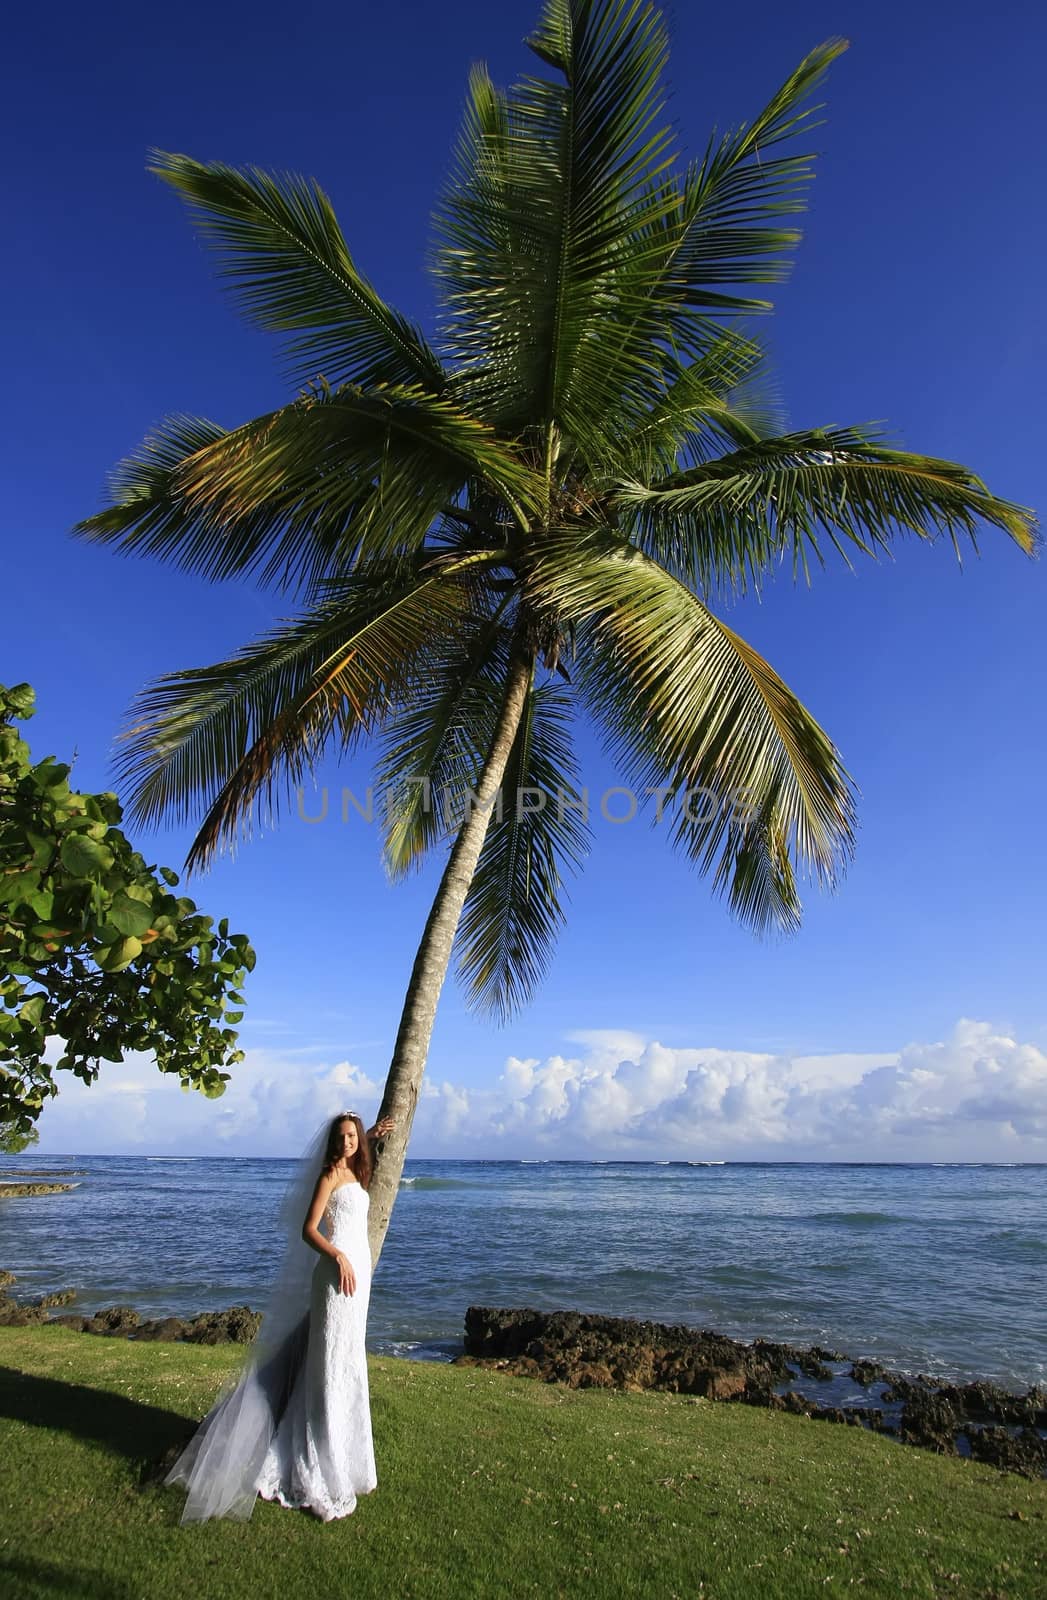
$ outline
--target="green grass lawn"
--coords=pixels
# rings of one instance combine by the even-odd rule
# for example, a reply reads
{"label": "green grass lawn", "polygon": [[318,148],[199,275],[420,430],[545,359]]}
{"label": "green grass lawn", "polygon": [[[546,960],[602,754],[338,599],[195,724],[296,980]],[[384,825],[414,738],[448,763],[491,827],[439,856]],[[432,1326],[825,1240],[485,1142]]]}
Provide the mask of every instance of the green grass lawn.
{"label": "green grass lawn", "polygon": [[757,1600],[829,1595],[1047,1597],[1047,1485],[903,1446],[869,1432],[764,1410],[653,1393],[568,1389],[489,1371],[371,1356],[369,1366],[379,1488],[347,1519],[330,1523],[259,1501],[250,1522],[179,1526],[184,1494],[157,1481],[157,1461],[187,1438],[241,1352],[235,1348],[135,1343],[45,1327],[0,1330],[0,1593],[7,1597],[96,1597],[100,1600],[285,1600],[328,1596],[358,1600],[458,1600],[504,1596]]}

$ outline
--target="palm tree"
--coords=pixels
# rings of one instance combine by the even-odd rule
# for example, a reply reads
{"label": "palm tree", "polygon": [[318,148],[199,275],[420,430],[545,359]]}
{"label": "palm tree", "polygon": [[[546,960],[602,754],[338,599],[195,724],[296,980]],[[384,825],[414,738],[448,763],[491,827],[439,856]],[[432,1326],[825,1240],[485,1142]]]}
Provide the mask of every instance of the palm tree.
{"label": "palm tree", "polygon": [[[302,388],[287,405],[230,430],[183,415],[168,420],[115,472],[109,507],[78,525],[80,535],[217,579],[246,575],[297,600],[298,612],[224,662],[165,675],[138,697],[119,762],[137,821],[204,816],[186,861],[192,871],[249,829],[256,804],[268,821],[322,756],[377,736],[380,783],[402,797],[387,813],[383,846],[390,871],[404,875],[433,850],[450,848],[412,971],[380,1112],[397,1124],[380,1146],[371,1207],[372,1252],[377,1263],[401,1173],[437,1005],[453,952],[471,1004],[505,1018],[535,990],[563,919],[563,882],[585,852],[587,828],[578,808],[570,719],[579,708],[601,727],[634,787],[677,799],[700,789],[717,803],[675,806],[670,838],[756,934],[799,926],[798,870],[832,888],[854,847],[855,792],[834,744],[769,664],[714,611],[791,555],[794,579],[826,534],[849,565],[848,546],[874,557],[900,532],[974,542],[980,521],[1004,531],[1029,556],[1039,543],[1031,512],[996,497],[964,466],[890,448],[863,426],[785,431],[766,397],[766,361],[751,324],[770,304],[745,291],[783,278],[812,161],[792,146],[812,125],[811,93],[846,43],[832,39],[810,53],[751,124],[711,141],[703,157],[680,170],[660,113],[667,40],[659,13],[643,0],[548,0],[529,46],[545,70],[504,93],[474,68],[455,164],[437,213],[433,265],[442,307],[435,343],[387,304],[354,263],[326,196],[314,182],[156,152],[153,169],[188,201],[250,319],[286,337],[289,372]],[[474,795],[459,817],[446,799]]]}

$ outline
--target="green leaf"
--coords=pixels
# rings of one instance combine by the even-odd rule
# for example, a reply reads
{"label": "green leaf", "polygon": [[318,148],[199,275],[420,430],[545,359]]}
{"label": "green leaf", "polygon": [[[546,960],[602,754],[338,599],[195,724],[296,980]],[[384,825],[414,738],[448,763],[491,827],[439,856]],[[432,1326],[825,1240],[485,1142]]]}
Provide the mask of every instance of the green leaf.
{"label": "green leaf", "polygon": [[475,1004],[505,1021],[533,995],[551,960],[557,935],[565,922],[564,882],[568,873],[576,873],[589,847],[590,831],[577,809],[562,802],[576,796],[581,783],[570,740],[570,698],[561,685],[549,683],[531,687],[502,783],[502,815],[492,817],[465,904],[456,942],[459,974]]}
{"label": "green leaf", "polygon": [[324,386],[229,433],[196,419],[170,418],[111,477],[112,506],[73,529],[86,539],[148,554],[212,578],[253,575],[259,584],[307,594],[323,580],[340,581],[359,555],[391,556],[420,547],[438,512],[476,478],[514,505],[518,522],[539,488],[532,468],[488,424],[453,401],[404,384],[365,390],[348,384],[334,391]]}
{"label": "green leaf", "polygon": [[0,715],[12,717],[21,720],[26,720],[34,714],[35,706],[35,692],[28,683],[21,683],[10,688],[0,687]]}
{"label": "green leaf", "polygon": [[187,819],[199,797],[210,806],[188,856],[189,868],[205,865],[220,844],[250,830],[257,807],[273,818],[312,772],[326,744],[346,753],[416,684],[438,631],[453,634],[472,608],[470,557],[457,566],[427,557],[377,563],[326,588],[326,597],[306,616],[289,621],[227,661],[166,676],[140,697],[117,765],[128,785],[130,814],[149,823],[176,809]]}
{"label": "green leaf", "polygon": [[26,846],[31,850],[32,862],[33,867],[39,868],[44,866],[50,861],[55,849],[55,845],[53,840],[31,830],[27,829],[24,836]]}
{"label": "green leaf", "polygon": [[37,1026],[42,1022],[46,1002],[45,995],[37,994],[20,1006],[18,1016],[21,1022]]}
{"label": "green leaf", "polygon": [[109,870],[114,864],[114,855],[108,847],[80,833],[66,834],[63,839],[60,854],[63,865],[75,876],[90,876]]}
{"label": "green leaf", "polygon": [[54,893],[42,889],[28,893],[24,897],[24,901],[33,911],[38,920],[42,923],[46,923],[50,920],[54,905]]}
{"label": "green leaf", "polygon": [[125,969],[142,953],[143,947],[141,939],[129,935],[107,949],[98,950],[95,957],[97,964],[104,972],[112,974]]}
{"label": "green leaf", "polygon": [[136,897],[132,897],[130,890],[121,890],[115,895],[109,908],[108,919],[116,928],[122,936],[137,938],[149,930],[151,924],[151,910]]}
{"label": "green leaf", "polygon": [[717,861],[714,887],[729,890],[731,911],[756,931],[797,929],[800,909],[790,859],[811,873],[823,887],[834,887],[854,852],[856,815],[854,785],[830,739],[764,659],[677,580],[619,536],[607,534],[584,541],[551,540],[532,591],[575,618],[584,641],[580,689],[639,797],[663,789],[700,792],[698,807],[681,803],[672,813],[673,841],[705,872]]}
{"label": "green leaf", "polygon": [[971,471],[955,463],[886,448],[868,428],[831,428],[751,441],[736,451],[646,484],[620,484],[613,493],[617,509],[640,546],[696,586],[744,592],[749,577],[756,587],[775,562],[791,551],[794,580],[801,562],[809,582],[808,552],[825,565],[817,537],[822,528],[850,568],[846,542],[868,556],[889,548],[900,531],[931,541],[945,532],[960,559],[959,534],[968,536],[976,553],[978,521],[1000,528],[1028,555],[1036,552],[1035,518],[1030,510],[992,495]]}
{"label": "green leaf", "polygon": [[444,386],[444,369],[418,329],[385,303],[357,269],[337,223],[330,201],[317,184],[295,175],[266,173],[256,168],[237,170],[217,162],[202,163],[183,155],[154,150],[153,170],[183,196],[208,242],[220,253],[222,274],[250,318],[269,331],[299,334],[289,345],[289,372],[307,382],[322,371],[331,382],[383,383],[418,382],[436,393]]}
{"label": "green leaf", "polygon": [[33,776],[40,787],[45,790],[54,791],[60,790],[65,784],[71,770],[68,765],[55,764],[52,758],[49,757],[37,765],[33,772]]}

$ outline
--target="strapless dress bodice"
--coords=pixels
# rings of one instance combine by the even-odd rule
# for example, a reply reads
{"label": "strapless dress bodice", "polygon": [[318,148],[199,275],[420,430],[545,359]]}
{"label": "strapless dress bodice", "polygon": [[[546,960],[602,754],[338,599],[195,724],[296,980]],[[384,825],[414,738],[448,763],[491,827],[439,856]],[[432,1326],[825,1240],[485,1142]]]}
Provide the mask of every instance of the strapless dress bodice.
{"label": "strapless dress bodice", "polygon": [[358,1181],[341,1185],[333,1191],[328,1200],[324,1215],[328,1225],[327,1232],[332,1242],[338,1244],[362,1236],[366,1239],[370,1196]]}

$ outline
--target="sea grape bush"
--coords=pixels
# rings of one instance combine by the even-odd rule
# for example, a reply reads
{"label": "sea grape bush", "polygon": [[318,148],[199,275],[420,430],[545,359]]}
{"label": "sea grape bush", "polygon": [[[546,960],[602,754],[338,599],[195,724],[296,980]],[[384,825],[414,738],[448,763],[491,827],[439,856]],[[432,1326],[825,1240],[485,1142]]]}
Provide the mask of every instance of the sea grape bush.
{"label": "sea grape bush", "polygon": [[48,757],[34,764],[28,745],[14,724],[33,715],[36,696],[25,682],[10,689],[0,686],[0,1124],[9,1148],[28,1145],[45,1101],[59,1092],[53,1073],[66,1068],[88,1084],[96,1080],[102,1061],[121,1062],[127,1050],[154,1054],[159,1071],[178,1074],[183,1087],[219,1097],[231,1075],[222,1069],[244,1060],[233,1025],[243,1018],[241,985],[257,959],[247,937],[199,911],[194,901],[176,893],[179,877],[171,868],[150,866],[118,827],[123,813],[115,793],[79,793],[69,786],[70,767]]}

